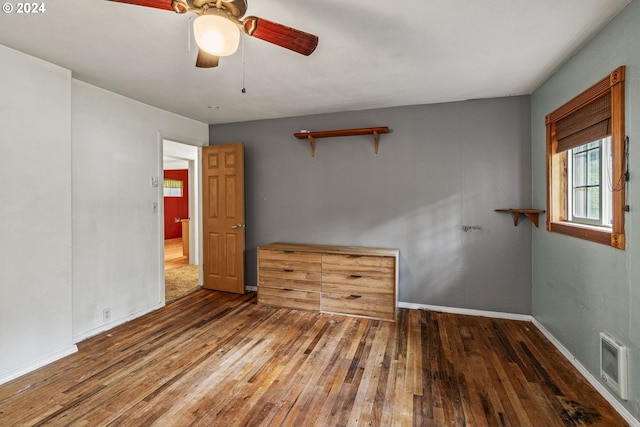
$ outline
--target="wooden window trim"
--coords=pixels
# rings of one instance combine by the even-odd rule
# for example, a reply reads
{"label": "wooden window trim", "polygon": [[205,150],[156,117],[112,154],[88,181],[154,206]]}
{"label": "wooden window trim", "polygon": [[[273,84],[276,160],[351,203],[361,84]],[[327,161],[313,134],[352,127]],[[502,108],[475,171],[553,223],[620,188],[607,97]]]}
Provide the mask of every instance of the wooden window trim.
{"label": "wooden window trim", "polygon": [[[620,249],[625,249],[624,219],[625,209],[625,181],[624,177],[625,165],[624,102],[624,89],[625,67],[621,66],[597,83],[545,117],[546,132],[547,188],[547,206],[546,227],[548,231],[555,232],[611,246]],[[612,228],[608,229],[586,226],[568,222],[567,215],[566,185],[567,181],[566,170],[567,152],[557,152],[558,144],[555,130],[557,122],[587,105],[607,95],[611,94],[611,129],[612,177],[614,190],[612,196],[613,210]]]}

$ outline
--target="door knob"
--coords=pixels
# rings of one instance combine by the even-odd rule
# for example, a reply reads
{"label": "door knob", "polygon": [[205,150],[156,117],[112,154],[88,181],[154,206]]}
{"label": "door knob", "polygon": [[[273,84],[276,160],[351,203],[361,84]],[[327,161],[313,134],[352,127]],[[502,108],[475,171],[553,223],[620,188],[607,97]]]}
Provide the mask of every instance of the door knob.
{"label": "door knob", "polygon": [[245,224],[242,224],[238,223],[232,226],[230,227],[233,229],[245,228]]}

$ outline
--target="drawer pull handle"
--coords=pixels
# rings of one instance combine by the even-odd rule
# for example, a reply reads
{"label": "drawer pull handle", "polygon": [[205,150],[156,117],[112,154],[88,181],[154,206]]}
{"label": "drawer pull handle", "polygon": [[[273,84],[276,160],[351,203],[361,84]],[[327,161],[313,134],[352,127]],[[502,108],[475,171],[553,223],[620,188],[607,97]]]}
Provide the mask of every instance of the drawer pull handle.
{"label": "drawer pull handle", "polygon": [[289,250],[284,250],[284,253],[287,254],[291,254],[295,253],[295,251]]}
{"label": "drawer pull handle", "polygon": [[287,272],[294,272],[294,270],[292,269],[285,269],[282,271]]}
{"label": "drawer pull handle", "polygon": [[349,277],[357,279],[358,278],[362,278],[363,276],[361,275],[351,274]]}
{"label": "drawer pull handle", "polygon": [[287,291],[292,291],[295,289],[289,288],[285,288],[282,290]]}
{"label": "drawer pull handle", "polygon": [[354,294],[349,295],[353,298],[358,299],[356,298],[361,298],[362,296],[363,295]]}

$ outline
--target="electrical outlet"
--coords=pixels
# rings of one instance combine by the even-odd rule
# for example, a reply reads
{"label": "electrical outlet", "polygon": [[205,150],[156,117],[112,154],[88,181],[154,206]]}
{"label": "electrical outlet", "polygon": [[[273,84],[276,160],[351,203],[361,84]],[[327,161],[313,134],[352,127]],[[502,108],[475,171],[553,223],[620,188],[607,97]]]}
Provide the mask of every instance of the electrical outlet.
{"label": "electrical outlet", "polygon": [[111,310],[110,308],[107,308],[103,309],[103,321],[106,322],[110,321],[111,319]]}

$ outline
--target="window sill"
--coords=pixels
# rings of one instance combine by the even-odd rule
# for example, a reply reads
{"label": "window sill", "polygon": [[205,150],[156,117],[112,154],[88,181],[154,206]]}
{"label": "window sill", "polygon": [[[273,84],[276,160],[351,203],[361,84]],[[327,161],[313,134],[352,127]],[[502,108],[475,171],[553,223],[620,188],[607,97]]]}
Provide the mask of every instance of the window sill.
{"label": "window sill", "polygon": [[598,227],[572,223],[568,222],[551,222],[547,224],[547,231],[554,232],[602,244],[620,249],[625,249],[625,235],[613,233],[610,228],[602,227]]}

